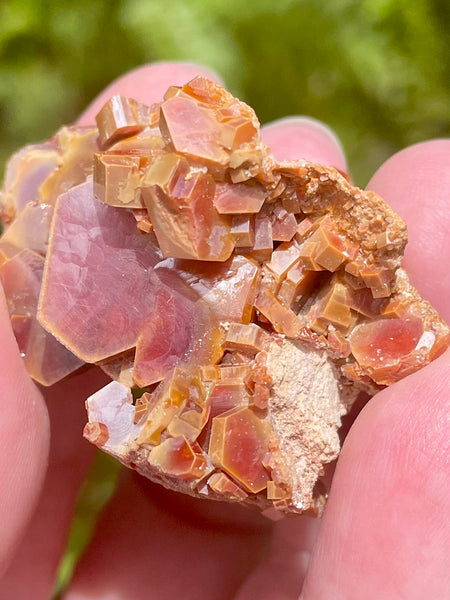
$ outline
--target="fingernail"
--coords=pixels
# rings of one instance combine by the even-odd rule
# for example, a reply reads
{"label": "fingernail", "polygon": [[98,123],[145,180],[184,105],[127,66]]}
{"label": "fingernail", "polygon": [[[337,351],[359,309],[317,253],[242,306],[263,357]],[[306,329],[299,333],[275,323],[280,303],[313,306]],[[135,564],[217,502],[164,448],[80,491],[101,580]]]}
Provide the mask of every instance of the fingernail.
{"label": "fingernail", "polygon": [[262,127],[262,140],[271,147],[273,153],[278,160],[297,160],[302,159],[334,167],[346,173],[348,169],[344,151],[338,137],[327,125],[316,119],[304,116],[290,116],[270,123]]}

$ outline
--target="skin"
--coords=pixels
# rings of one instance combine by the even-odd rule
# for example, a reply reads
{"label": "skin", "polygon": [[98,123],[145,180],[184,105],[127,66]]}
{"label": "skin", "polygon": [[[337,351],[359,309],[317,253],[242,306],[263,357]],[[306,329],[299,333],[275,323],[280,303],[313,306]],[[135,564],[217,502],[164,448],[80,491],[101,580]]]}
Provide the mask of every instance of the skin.
{"label": "skin", "polygon": [[[182,596],[185,600],[360,600],[447,599],[450,595],[450,418],[450,354],[449,350],[432,364],[372,398],[352,424],[334,474],[328,505],[322,522],[306,516],[272,523],[240,507],[196,500],[170,493],[127,471],[122,475],[117,492],[104,511],[90,545],[77,568],[64,600],[166,600]],[[63,552],[76,498],[95,449],[80,437],[85,418],[84,398],[106,383],[105,375],[92,368],[46,390],[37,388],[26,375],[9,323],[4,301],[0,295],[0,387],[2,451],[0,465],[0,598],[46,600],[50,595],[59,561]],[[407,222],[410,240],[404,262],[417,289],[450,321],[450,277],[445,256],[450,256],[450,214],[448,201],[450,190],[450,140],[436,140],[415,145],[391,157],[375,174],[367,187],[380,193]],[[263,127],[263,137],[278,158],[305,158],[347,170],[344,154],[335,136],[324,126],[308,119],[290,118]],[[102,103],[113,94],[129,95],[148,103],[159,100],[168,85],[180,84],[200,73],[218,80],[218,76],[196,65],[160,63],[140,68],[118,79],[99,96],[80,118],[79,123],[91,124]]]}

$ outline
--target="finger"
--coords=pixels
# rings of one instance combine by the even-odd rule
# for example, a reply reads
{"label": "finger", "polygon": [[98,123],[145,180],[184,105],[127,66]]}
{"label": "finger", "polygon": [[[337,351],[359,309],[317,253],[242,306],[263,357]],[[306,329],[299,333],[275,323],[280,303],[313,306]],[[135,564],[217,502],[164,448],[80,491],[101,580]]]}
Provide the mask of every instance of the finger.
{"label": "finger", "polygon": [[[35,600],[47,598],[52,588],[58,564],[67,539],[68,530],[72,517],[77,496],[95,450],[82,438],[81,432],[86,419],[83,400],[110,380],[98,370],[82,372],[47,390],[46,397],[50,411],[52,436],[51,459],[43,493],[34,521],[0,586],[0,592],[8,591],[7,597],[31,597]],[[199,74],[217,78],[211,71],[191,64],[173,63],[159,63],[139,68],[118,79],[101,94],[80,118],[79,123],[90,124],[95,123],[95,113],[112,94],[132,95],[148,104],[162,99],[162,95],[169,85],[184,83]],[[24,576],[24,564],[27,568]]]}
{"label": "finger", "polygon": [[267,554],[263,559],[249,575],[234,600],[297,600],[300,594],[309,563],[311,551],[320,526],[320,521],[314,517],[303,515],[293,519],[285,518],[275,524],[270,546]]}
{"label": "finger", "polygon": [[204,598],[210,600],[229,600],[265,549],[266,529],[268,525],[244,508],[211,501],[194,499],[169,492],[127,471],[114,499],[105,511],[89,548],[78,567],[70,587],[65,596],[65,600],[109,600],[114,589],[114,600],[161,600],[181,597],[185,600]]}
{"label": "finger", "polygon": [[298,160],[302,159],[312,162],[334,167],[347,174],[348,170],[345,155],[342,147],[336,135],[326,125],[315,119],[308,117],[295,116],[285,118],[263,126],[262,131],[262,138],[265,143],[270,146],[277,160]]}
{"label": "finger", "polygon": [[44,600],[50,597],[59,563],[65,547],[76,500],[88,468],[95,454],[95,448],[83,440],[82,433],[86,418],[84,399],[111,380],[99,369],[91,368],[87,371],[78,373],[53,386],[45,394],[50,418],[51,432],[50,455],[48,470],[39,502],[31,523],[15,554],[12,562],[0,582],[0,598],[32,598],[36,600]]}
{"label": "finger", "polygon": [[405,220],[408,227],[409,242],[405,254],[405,264],[412,282],[419,290],[438,310],[445,319],[450,320],[450,272],[448,265],[450,254],[450,214],[449,205],[450,183],[450,140],[434,140],[412,146],[394,155],[377,171],[369,183],[368,188],[377,191]]}
{"label": "finger", "polygon": [[[430,366],[384,391],[370,402],[356,421],[347,438],[338,463],[326,513],[305,586],[303,600],[328,598],[331,590],[334,598],[405,598],[412,599],[424,597],[443,598],[448,596],[450,588],[447,574],[443,572],[442,560],[449,554],[448,503],[450,495],[447,458],[449,447],[448,414],[449,356],[449,352]],[[448,228],[448,217],[442,211],[450,186],[443,163],[449,147],[447,142],[440,141],[417,145],[407,149],[388,160],[375,175],[368,186],[382,195],[406,220],[410,230],[411,243],[407,250],[407,264],[416,284],[436,304],[448,288],[446,282],[433,263],[437,255],[443,257],[442,230]],[[427,237],[431,254],[421,243],[420,224],[424,224],[424,237],[432,222],[436,233]],[[435,211],[440,216],[439,223],[427,213]],[[442,303],[441,310],[448,313],[448,304]]]}
{"label": "finger", "polygon": [[342,600],[377,600],[381,597],[385,600],[434,598],[438,600],[450,597],[450,572],[447,565],[450,552],[450,464],[448,460],[450,449],[449,395],[450,381],[450,351],[420,372],[416,373],[376,396],[360,414],[346,440],[338,463],[326,512],[305,585],[302,600]]}
{"label": "finger", "polygon": [[0,375],[1,403],[0,434],[1,443],[0,462],[0,577],[12,559],[16,547],[23,535],[36,505],[45,475],[47,463],[49,436],[48,415],[41,395],[27,375],[12,332],[3,292],[0,284]]}
{"label": "finger", "polygon": [[104,90],[99,95],[82,114],[78,121],[78,125],[91,125],[95,123],[95,116],[109,98],[118,94],[136,99],[148,105],[161,101],[166,90],[171,86],[183,85],[196,76],[201,75],[215,81],[221,81],[219,76],[208,68],[192,63],[159,62],[140,67],[122,76],[114,81]]}

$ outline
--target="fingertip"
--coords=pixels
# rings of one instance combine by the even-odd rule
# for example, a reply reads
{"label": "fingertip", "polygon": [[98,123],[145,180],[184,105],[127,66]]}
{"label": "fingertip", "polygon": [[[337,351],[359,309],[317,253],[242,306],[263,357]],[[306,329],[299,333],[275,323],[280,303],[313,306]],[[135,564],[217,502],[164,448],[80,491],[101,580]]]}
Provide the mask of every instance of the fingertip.
{"label": "fingertip", "polygon": [[301,159],[333,167],[347,173],[348,169],[344,151],[338,137],[328,126],[314,118],[302,116],[291,116],[273,122],[263,126],[261,131],[263,142],[270,146],[275,157],[279,160],[297,160]]}
{"label": "fingertip", "polygon": [[99,94],[82,114],[76,124],[81,125],[93,125],[95,121],[95,116],[103,105],[111,96],[119,94],[125,96],[134,98],[148,105],[161,101],[166,90],[173,85],[182,85],[195,77],[200,75],[221,83],[221,77],[212,70],[204,66],[189,62],[157,62],[141,66],[120,76]]}
{"label": "fingertip", "polygon": [[[398,188],[405,184],[406,175],[411,183],[422,179],[425,174],[428,180],[433,175],[446,178],[441,181],[450,184],[450,172],[448,168],[450,157],[450,139],[434,139],[412,145],[392,155],[375,173],[366,187],[380,194],[384,193],[393,204],[405,202],[402,196],[395,193],[394,184]],[[406,199],[409,205],[409,199]]]}

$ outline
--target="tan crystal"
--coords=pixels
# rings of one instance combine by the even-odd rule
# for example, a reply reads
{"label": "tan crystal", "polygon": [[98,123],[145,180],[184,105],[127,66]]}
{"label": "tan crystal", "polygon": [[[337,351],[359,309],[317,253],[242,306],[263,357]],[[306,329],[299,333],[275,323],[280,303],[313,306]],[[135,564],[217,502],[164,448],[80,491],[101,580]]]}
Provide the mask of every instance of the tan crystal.
{"label": "tan crystal", "polygon": [[133,99],[118,95],[112,97],[103,107],[97,115],[96,120],[99,132],[100,142],[104,148],[120,139],[134,135],[142,131],[148,125],[149,121],[150,110],[143,104]]}
{"label": "tan crystal", "polygon": [[255,218],[254,229],[254,240],[253,245],[249,248],[242,248],[242,253],[247,254],[258,261],[262,262],[270,260],[273,250],[272,226],[269,217],[265,216],[258,216]]}
{"label": "tan crystal", "polygon": [[232,500],[240,501],[245,500],[249,495],[229,477],[223,473],[214,473],[207,481],[209,487],[216,493],[223,495]]}
{"label": "tan crystal", "polygon": [[258,297],[255,303],[255,307],[272,325],[276,332],[294,338],[298,336],[304,325],[301,319],[288,307],[283,304],[271,291],[266,289]]}
{"label": "tan crystal", "polygon": [[220,136],[220,142],[226,149],[233,150],[238,148],[241,144],[251,142],[258,132],[254,124],[243,117],[237,117],[235,118],[231,118],[224,123],[221,129]]}
{"label": "tan crystal", "polygon": [[255,240],[254,221],[251,216],[245,215],[235,215],[232,220],[231,231],[234,241],[235,247],[246,247],[253,246]]}
{"label": "tan crystal", "polygon": [[289,499],[289,491],[276,484],[274,481],[269,481],[267,485],[267,498],[270,500],[278,500]]}
{"label": "tan crystal", "polygon": [[273,252],[270,261],[266,263],[267,267],[281,280],[283,280],[288,272],[294,265],[300,261],[301,257],[300,249],[296,241],[282,242]]}
{"label": "tan crystal", "polygon": [[270,215],[272,228],[272,236],[274,241],[278,241],[289,242],[295,236],[297,229],[297,221],[294,214],[291,212],[285,211],[287,210],[278,204],[274,206],[274,207]]}
{"label": "tan crystal", "polygon": [[144,393],[141,397],[136,400],[135,407],[134,423],[136,424],[140,422],[147,414],[149,410],[150,406],[149,399],[149,393]]}
{"label": "tan crystal", "polygon": [[262,329],[256,325],[252,324],[248,325],[233,323],[231,323],[227,332],[225,343],[225,348],[230,348],[245,351],[256,352],[262,349],[266,340],[268,339],[267,333]]}
{"label": "tan crystal", "polygon": [[285,278],[281,285],[277,294],[280,300],[286,305],[293,309],[302,296],[308,293],[316,281],[316,275],[314,271],[308,270],[302,262],[294,264],[287,272]]}
{"label": "tan crystal", "polygon": [[250,369],[249,365],[224,365],[219,367],[219,378],[222,380],[232,380],[243,381],[248,374]]}
{"label": "tan crystal", "polygon": [[58,165],[41,184],[39,188],[39,198],[42,203],[54,206],[60,194],[85,181],[88,176],[92,174],[93,168],[93,155],[98,149],[98,130],[93,127],[76,128],[64,127],[54,137],[59,150],[60,156]]}
{"label": "tan crystal", "polygon": [[250,186],[243,183],[227,184],[229,183],[219,183],[216,187],[216,193],[213,202],[215,207],[219,214],[236,214],[241,216],[250,213],[258,213],[264,203],[266,194],[264,188],[259,185]]}
{"label": "tan crystal", "polygon": [[305,267],[309,270],[317,271],[324,270],[316,261],[316,254],[318,250],[318,246],[317,242],[310,241],[306,241],[301,245],[300,250],[300,256]]}
{"label": "tan crystal", "polygon": [[379,267],[366,267],[360,270],[360,275],[367,287],[371,289],[374,298],[382,298],[389,297],[391,293],[390,283],[394,277],[394,270],[390,269],[383,269]]}
{"label": "tan crystal", "polygon": [[94,194],[103,202],[111,206],[130,208],[142,208],[143,204],[139,188],[143,175],[140,169],[140,158],[135,156],[103,154],[96,153],[94,156]]}
{"label": "tan crystal", "polygon": [[310,312],[308,316],[310,320],[311,328],[318,333],[322,333],[327,328],[327,324],[330,323],[345,333],[347,332],[352,321],[348,292],[345,286],[340,283],[335,283],[326,295]]}

